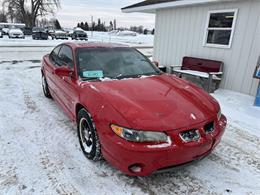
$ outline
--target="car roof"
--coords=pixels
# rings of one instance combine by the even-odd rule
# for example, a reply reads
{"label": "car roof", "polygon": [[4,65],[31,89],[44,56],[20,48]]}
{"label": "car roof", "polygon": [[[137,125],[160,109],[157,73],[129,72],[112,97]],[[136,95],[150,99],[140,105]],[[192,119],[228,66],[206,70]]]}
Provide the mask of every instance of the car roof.
{"label": "car roof", "polygon": [[117,48],[128,47],[127,45],[115,43],[111,43],[97,42],[65,42],[67,43],[63,43],[70,46],[74,49],[81,48]]}

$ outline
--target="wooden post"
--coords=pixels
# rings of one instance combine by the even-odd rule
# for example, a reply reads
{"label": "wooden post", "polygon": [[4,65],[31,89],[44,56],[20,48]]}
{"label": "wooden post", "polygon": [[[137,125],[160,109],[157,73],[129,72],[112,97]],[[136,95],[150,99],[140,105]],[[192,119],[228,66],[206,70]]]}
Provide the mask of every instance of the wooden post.
{"label": "wooden post", "polygon": [[212,84],[213,76],[212,74],[209,74],[208,82],[208,86],[207,91],[209,94],[211,92],[211,88]]}

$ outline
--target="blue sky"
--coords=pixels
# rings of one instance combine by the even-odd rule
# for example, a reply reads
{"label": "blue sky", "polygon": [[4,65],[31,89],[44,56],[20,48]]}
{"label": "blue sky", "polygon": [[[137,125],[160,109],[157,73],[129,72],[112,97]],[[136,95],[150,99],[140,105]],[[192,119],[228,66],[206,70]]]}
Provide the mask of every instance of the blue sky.
{"label": "blue sky", "polygon": [[110,20],[117,19],[117,27],[128,27],[134,25],[142,25],[147,28],[154,28],[154,22],[155,18],[154,14],[129,13],[122,13],[120,8],[139,2],[143,0],[61,0],[61,7],[56,15],[63,27],[73,27],[80,21],[86,21],[91,22],[91,15],[93,15],[94,19],[100,18],[108,24]]}

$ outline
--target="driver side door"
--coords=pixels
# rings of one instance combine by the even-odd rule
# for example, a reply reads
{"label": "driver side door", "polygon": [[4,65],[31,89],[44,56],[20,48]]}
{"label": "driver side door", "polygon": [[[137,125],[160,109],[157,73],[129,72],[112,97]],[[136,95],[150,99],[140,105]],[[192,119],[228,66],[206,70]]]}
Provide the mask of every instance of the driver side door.
{"label": "driver side door", "polygon": [[57,87],[59,96],[63,104],[63,106],[67,112],[70,117],[73,118],[73,117],[75,102],[77,102],[78,95],[77,90],[77,81],[75,73],[75,61],[73,56],[73,52],[72,48],[67,45],[63,45],[60,50],[59,53],[59,58],[61,62],[62,66],[63,66],[68,69],[71,73],[67,75],[60,75],[62,76],[57,75],[58,86]]}

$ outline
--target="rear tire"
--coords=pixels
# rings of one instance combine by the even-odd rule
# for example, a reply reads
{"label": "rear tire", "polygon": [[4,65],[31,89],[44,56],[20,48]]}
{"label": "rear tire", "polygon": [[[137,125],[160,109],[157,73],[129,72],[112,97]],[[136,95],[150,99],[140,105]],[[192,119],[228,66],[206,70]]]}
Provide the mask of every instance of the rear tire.
{"label": "rear tire", "polygon": [[102,159],[101,151],[101,147],[98,135],[93,121],[88,113],[85,109],[81,109],[78,113],[77,120],[77,125],[78,135],[80,146],[85,157],[89,159],[90,160],[97,161],[101,159]]}
{"label": "rear tire", "polygon": [[45,96],[45,97],[49,98],[53,98],[52,97],[50,93],[46,78],[44,74],[42,74],[42,84],[43,92]]}

